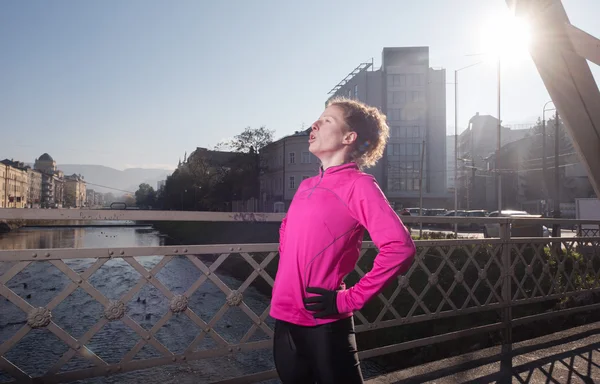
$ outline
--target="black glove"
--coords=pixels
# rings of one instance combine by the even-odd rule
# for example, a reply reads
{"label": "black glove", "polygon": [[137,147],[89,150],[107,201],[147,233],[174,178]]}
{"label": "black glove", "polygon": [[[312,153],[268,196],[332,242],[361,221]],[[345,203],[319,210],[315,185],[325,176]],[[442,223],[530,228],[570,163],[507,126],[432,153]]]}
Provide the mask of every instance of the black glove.
{"label": "black glove", "polygon": [[317,312],[313,316],[316,318],[322,318],[339,314],[337,306],[337,291],[335,291],[314,287],[307,287],[306,292],[320,295],[318,296],[304,298],[304,305],[306,310]]}

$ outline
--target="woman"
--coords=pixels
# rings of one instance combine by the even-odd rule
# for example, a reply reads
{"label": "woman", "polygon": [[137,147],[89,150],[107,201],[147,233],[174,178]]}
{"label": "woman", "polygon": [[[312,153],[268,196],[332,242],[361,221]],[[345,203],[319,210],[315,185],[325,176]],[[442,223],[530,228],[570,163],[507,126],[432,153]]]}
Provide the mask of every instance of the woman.
{"label": "woman", "polygon": [[[373,166],[382,156],[390,132],[384,117],[378,110],[353,100],[333,99],[318,120],[313,123],[309,139],[309,149],[321,162],[320,175],[304,180],[300,185],[280,228],[280,260],[274,286],[270,314],[275,319],[274,356],[277,371],[283,383],[363,383],[356,347],[353,318],[353,311],[359,310],[391,280],[408,269],[414,257],[415,247],[408,232],[371,175],[361,172],[360,168]],[[372,269],[353,287],[346,289],[342,279],[353,270],[358,259],[365,228],[379,250]]]}

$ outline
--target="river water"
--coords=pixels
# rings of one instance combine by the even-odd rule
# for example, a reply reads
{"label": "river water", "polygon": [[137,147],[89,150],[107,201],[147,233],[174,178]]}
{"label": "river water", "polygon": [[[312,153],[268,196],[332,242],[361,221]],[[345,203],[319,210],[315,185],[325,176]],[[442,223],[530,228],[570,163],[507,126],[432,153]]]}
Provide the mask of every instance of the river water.
{"label": "river water", "polygon": [[[81,248],[104,248],[170,245],[169,238],[151,227],[115,227],[24,228],[7,234],[0,234],[0,249]],[[206,383],[274,368],[270,349],[266,349],[223,357],[206,359],[110,376],[83,380],[79,383]],[[69,348],[51,332],[44,328],[31,331],[3,356],[32,376],[42,375],[58,361]],[[45,306],[72,281],[49,262],[34,262],[5,285],[35,307]],[[103,317],[104,307],[79,287],[52,311],[52,321],[78,340]],[[85,346],[107,363],[118,363],[136,344],[141,338],[124,323],[118,320],[107,323]],[[111,259],[92,275],[88,282],[108,298],[116,300],[128,292],[140,279],[140,274],[122,259]],[[169,301],[160,291],[147,283],[126,305],[126,314],[147,330],[151,329],[169,309]],[[156,334],[156,339],[174,353],[182,353],[200,333],[200,328],[185,315],[174,315]],[[156,277],[174,294],[183,294],[202,274],[187,258],[179,257],[169,262]],[[216,315],[225,302],[225,294],[210,281],[206,281],[189,299],[189,308],[207,323]],[[231,307],[213,328],[227,342],[238,343],[253,324],[239,307]],[[0,297],[0,346],[26,324],[26,314],[6,299]],[[259,317],[268,306],[269,299],[251,286],[244,293],[244,301]],[[64,261],[71,268],[80,274],[94,263],[97,259],[76,259]],[[88,361],[77,355],[60,371],[93,367]],[[161,261],[162,255],[135,258],[148,270]],[[162,356],[153,347],[146,345],[133,360]],[[242,282],[229,276],[217,273],[220,279],[232,289],[239,287]],[[363,367],[366,376],[373,376],[381,371],[375,364],[365,360]],[[214,348],[218,344],[208,336],[194,349],[198,351]],[[259,329],[248,341],[264,340],[269,338]],[[0,276],[16,263],[0,262]],[[0,383],[10,380],[8,375],[0,369]],[[273,320],[268,316],[266,323],[273,329]],[[211,260],[204,257],[203,262],[210,266]]]}

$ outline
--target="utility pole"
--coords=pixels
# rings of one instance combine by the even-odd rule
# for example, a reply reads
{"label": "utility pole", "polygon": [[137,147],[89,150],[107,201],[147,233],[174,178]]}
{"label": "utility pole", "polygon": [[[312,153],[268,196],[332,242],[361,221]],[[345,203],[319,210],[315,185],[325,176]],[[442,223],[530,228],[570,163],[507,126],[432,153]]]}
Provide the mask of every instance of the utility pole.
{"label": "utility pole", "polygon": [[546,179],[547,172],[546,143],[546,132],[545,119],[543,119],[542,124],[542,153],[543,151],[542,160],[542,186],[544,193],[544,197],[546,201],[545,209],[547,209],[547,199],[548,191]]}
{"label": "utility pole", "polygon": [[[555,175],[555,190],[554,213],[553,218],[560,218],[561,215],[560,210],[560,204],[559,165],[559,148],[560,144],[559,139],[559,119],[558,110],[556,110],[555,117],[555,153],[554,157]],[[553,224],[552,237],[560,237],[560,224]]]}
{"label": "utility pole", "polygon": [[500,58],[498,58],[497,69],[497,109],[498,115],[497,138],[496,167],[497,188],[498,208],[498,213],[501,214],[502,208],[502,194],[501,175],[499,165],[499,159],[501,147],[501,82],[501,63]]}
{"label": "utility pole", "polygon": [[[457,183],[458,165],[458,111],[458,69],[455,72],[455,107],[455,113],[454,146],[454,210],[456,215],[458,208],[458,187]],[[456,239],[457,237],[458,225],[459,224],[455,223],[454,228],[454,232]]]}
{"label": "utility pole", "polygon": [[[420,169],[419,178],[419,193],[420,197],[419,210],[419,216],[422,216],[423,196],[423,190],[422,186],[423,176],[423,166],[426,143],[424,139],[422,142],[421,153]],[[421,239],[422,235],[422,219],[420,222],[419,236]]]}

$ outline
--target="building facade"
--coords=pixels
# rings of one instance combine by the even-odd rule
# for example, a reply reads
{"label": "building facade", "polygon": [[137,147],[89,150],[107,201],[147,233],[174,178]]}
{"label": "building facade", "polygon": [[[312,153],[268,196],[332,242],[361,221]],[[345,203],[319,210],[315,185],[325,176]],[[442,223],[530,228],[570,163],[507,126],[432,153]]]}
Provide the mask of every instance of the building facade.
{"label": "building facade", "polygon": [[81,175],[73,174],[65,177],[64,192],[64,203],[65,207],[79,208],[85,206],[86,200],[86,185]]}
{"label": "building facade", "polygon": [[42,173],[31,168],[27,166],[28,186],[28,203],[30,208],[40,208],[42,199]]}
{"label": "building facade", "polygon": [[383,49],[381,68],[375,70],[371,63],[364,63],[360,65],[330,91],[331,98],[341,96],[356,99],[381,110],[387,117],[387,122],[390,128],[390,138],[384,156],[375,167],[365,170],[374,175],[390,202],[398,206],[413,206],[418,205],[421,187],[423,191],[423,199],[425,207],[438,207],[446,205],[449,197],[446,186],[446,75],[444,69],[433,69],[429,67],[429,47],[387,47]]}
{"label": "building facade", "polygon": [[56,163],[52,157],[48,153],[44,153],[37,159],[35,159],[34,168],[42,174],[41,208],[62,208],[64,200],[64,192],[65,182],[63,172],[57,169]]}
{"label": "building facade", "polygon": [[[498,119],[492,116],[476,114],[469,120],[468,127],[459,136],[458,142],[459,172],[456,184],[459,189],[459,209],[485,209],[489,207],[490,185],[495,184],[494,176],[488,173],[489,157],[494,155],[497,149],[498,137]],[[523,139],[530,133],[530,129],[512,129],[501,126],[501,146]]]}
{"label": "building facade", "polygon": [[0,165],[3,169],[2,176],[3,174],[3,203],[0,205],[4,208],[23,208],[27,207],[27,198],[29,187],[27,172],[24,163],[5,159],[0,162]]}
{"label": "building facade", "polygon": [[311,129],[306,129],[280,139],[262,148],[259,154],[261,167],[260,178],[260,198],[259,209],[263,212],[286,212],[302,180],[317,175],[319,171],[320,165],[318,158],[308,151],[308,136]]}

